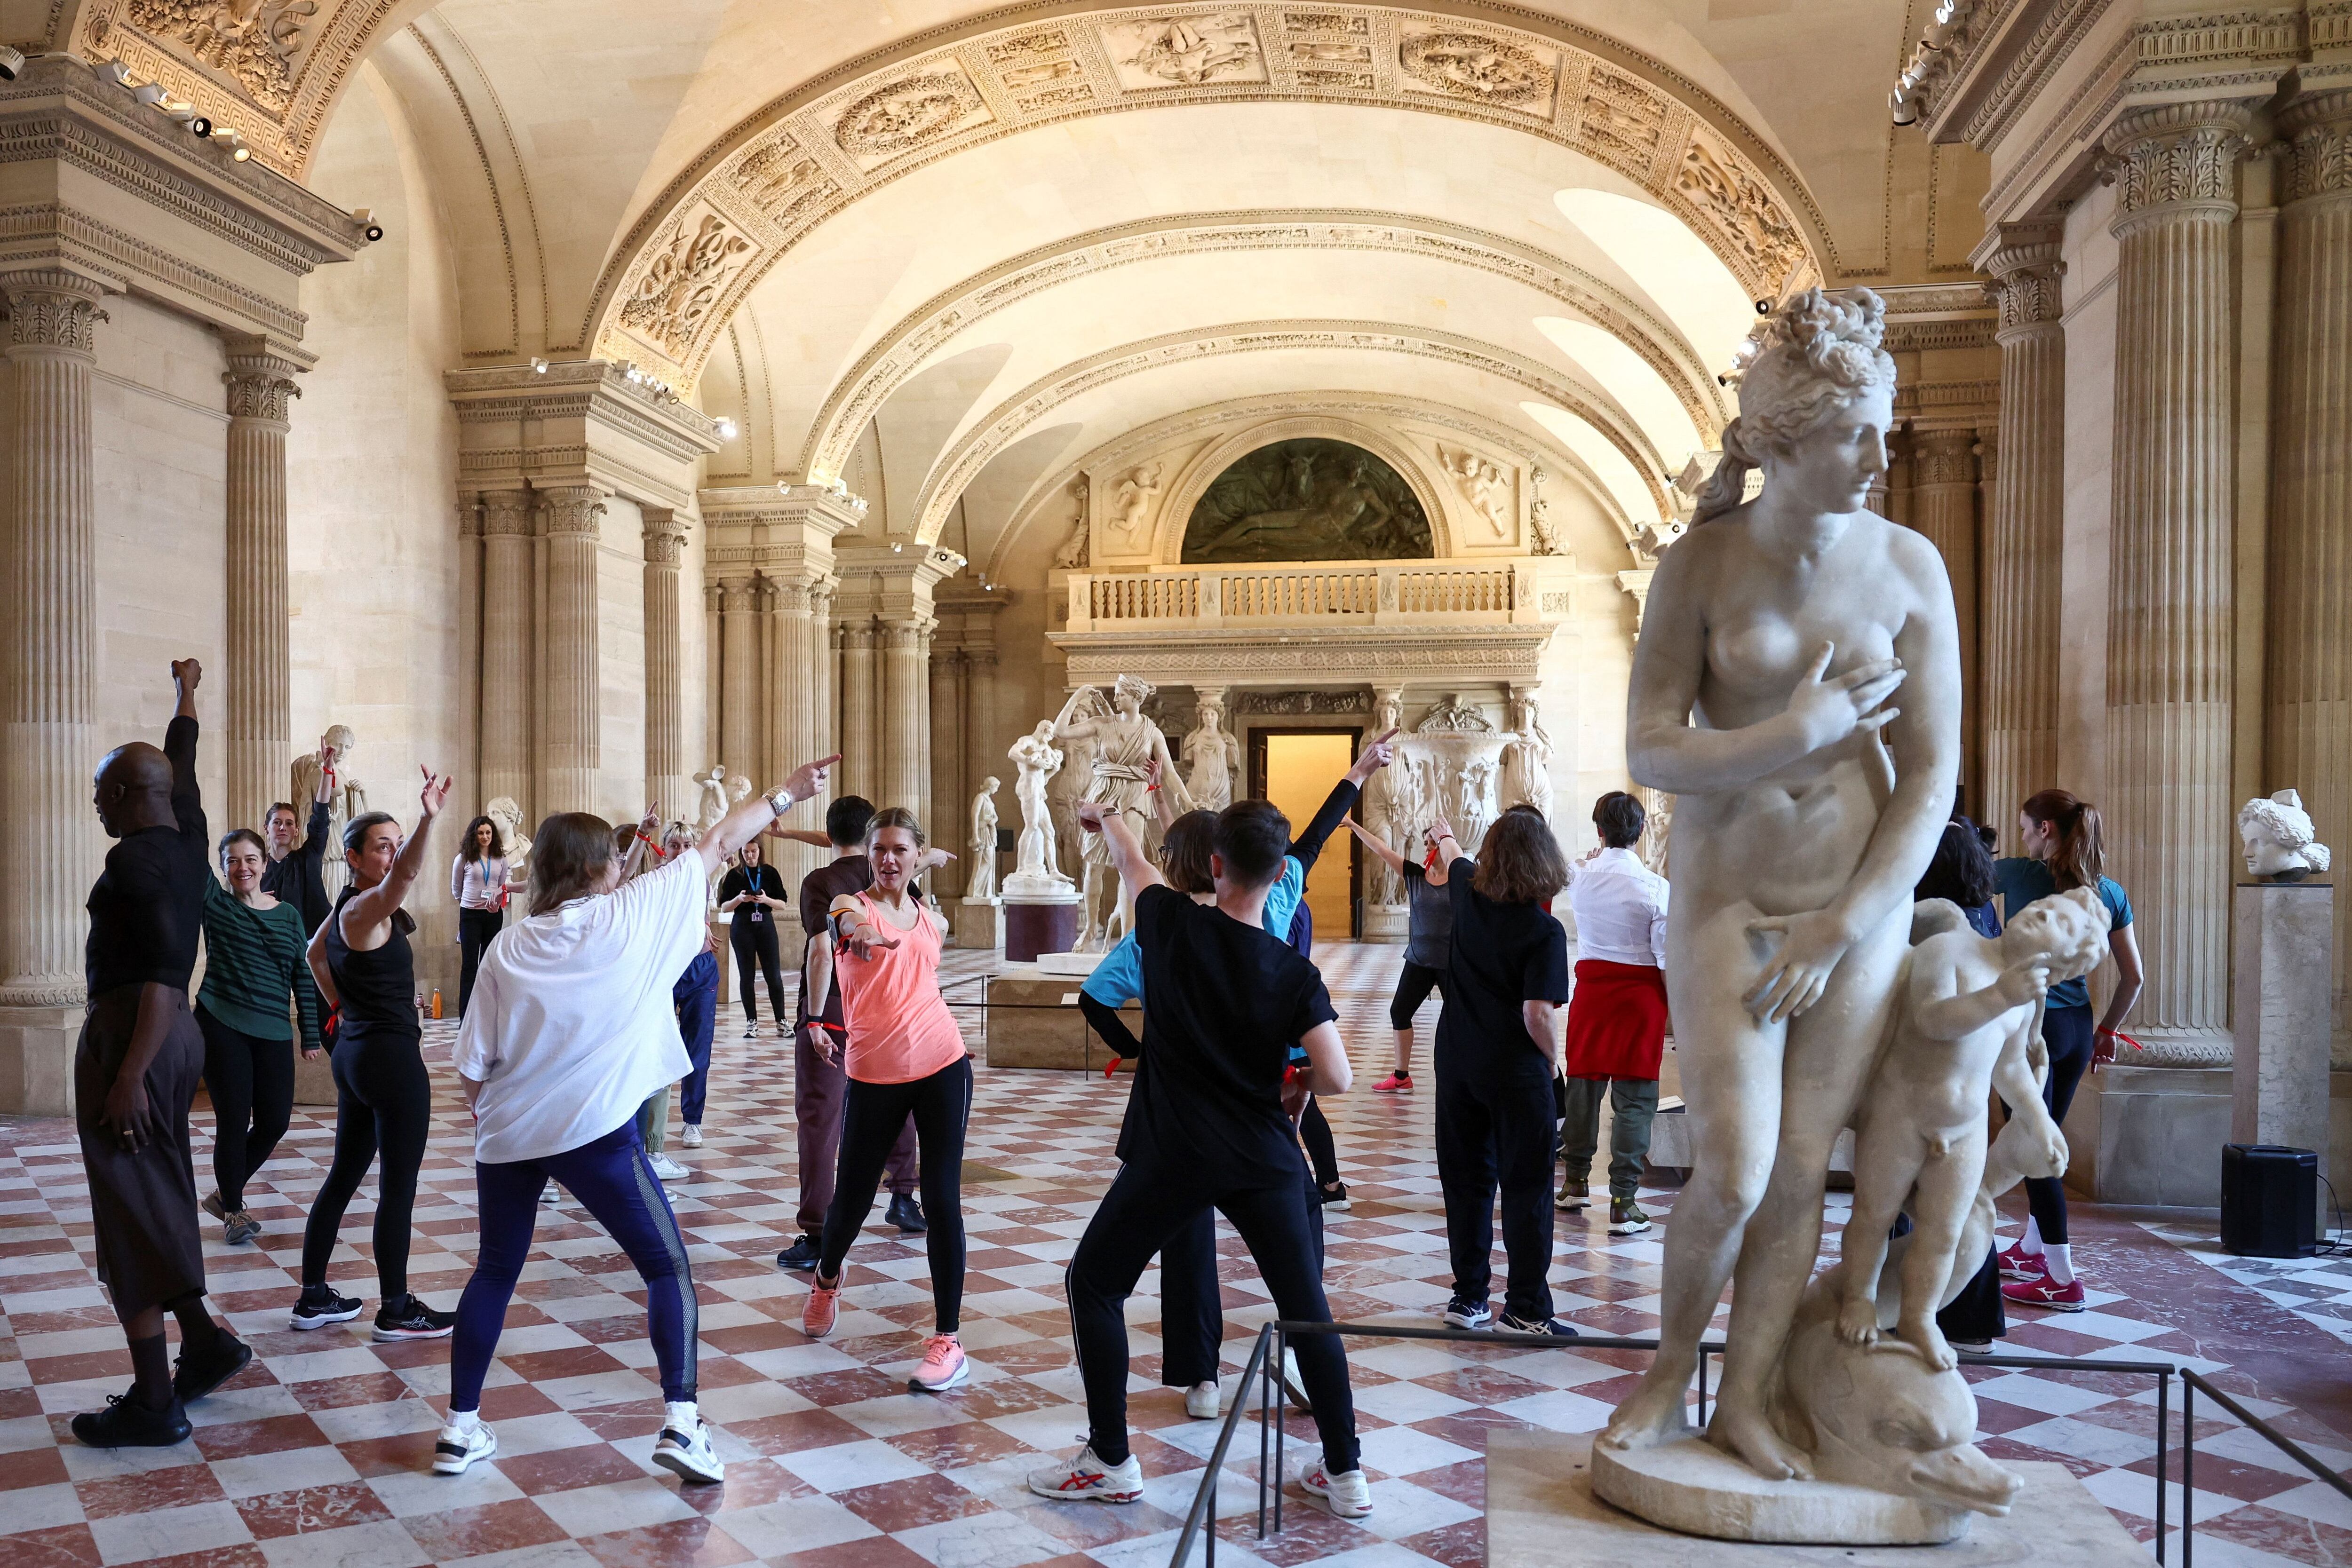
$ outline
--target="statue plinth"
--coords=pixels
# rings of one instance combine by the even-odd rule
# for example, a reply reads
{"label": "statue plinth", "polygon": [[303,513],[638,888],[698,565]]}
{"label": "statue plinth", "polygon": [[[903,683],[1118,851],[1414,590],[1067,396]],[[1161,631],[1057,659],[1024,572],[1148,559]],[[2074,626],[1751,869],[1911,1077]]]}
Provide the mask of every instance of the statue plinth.
{"label": "statue plinth", "polygon": [[990,949],[1001,948],[1004,942],[1004,919],[1001,901],[995,897],[968,898],[954,903],[952,919],[953,944],[960,948]]}
{"label": "statue plinth", "polygon": [[1003,948],[1008,963],[1033,963],[1041,954],[1070,951],[1076,943],[1083,901],[1076,890],[1066,885],[1041,894],[1017,890],[1009,884],[1001,900],[1004,935]]}
{"label": "statue plinth", "polygon": [[2334,945],[2334,886],[2328,882],[2240,883],[2234,891],[2235,934],[2232,970],[2232,1106],[2231,1142],[2311,1149],[2317,1153],[2322,1172],[2328,1173],[2331,1032],[2330,958]]}
{"label": "statue plinth", "polygon": [[1591,1485],[1594,1496],[1653,1523],[1687,1534],[1737,1542],[1879,1546],[1943,1544],[1967,1535],[1973,1515],[1970,1511],[1868,1488],[1818,1480],[1766,1481],[1742,1462],[1696,1436],[1655,1447],[1624,1451],[1595,1444],[1590,1457]]}

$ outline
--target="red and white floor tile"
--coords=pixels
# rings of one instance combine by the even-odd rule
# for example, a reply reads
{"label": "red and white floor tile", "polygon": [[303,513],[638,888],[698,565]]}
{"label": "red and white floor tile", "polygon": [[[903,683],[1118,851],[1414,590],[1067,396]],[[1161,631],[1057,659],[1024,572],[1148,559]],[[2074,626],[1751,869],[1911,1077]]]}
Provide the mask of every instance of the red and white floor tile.
{"label": "red and white floor tile", "polygon": [[[126,1384],[128,1355],[89,1267],[89,1211],[70,1124],[0,1120],[0,1514],[9,1568],[128,1564],[528,1568],[780,1562],[813,1568],[1165,1563],[1216,1434],[1157,1384],[1156,1274],[1133,1301],[1135,1446],[1150,1480],[1145,1500],[1129,1507],[1053,1505],[1024,1491],[1025,1470],[1073,1448],[1084,1424],[1061,1293],[1061,1270],[1108,1177],[1124,1086],[1092,1075],[980,1071],[964,1190],[971,1243],[964,1321],[973,1381],[944,1397],[905,1392],[929,1315],[924,1255],[876,1219],[853,1252],[841,1328],[822,1344],[797,1331],[804,1280],[772,1261],[794,1235],[791,1060],[779,1040],[741,1041],[740,1023],[720,1029],[704,1148],[670,1150],[692,1174],[670,1188],[689,1239],[701,1301],[701,1395],[730,1469],[722,1488],[687,1489],[648,1462],[660,1415],[635,1277],[615,1246],[573,1206],[547,1210],[483,1408],[499,1434],[499,1458],[454,1480],[426,1473],[446,1388],[446,1343],[377,1345],[355,1324],[303,1334],[289,1331],[303,1218],[328,1157],[332,1119],[305,1111],[249,1194],[266,1231],[258,1246],[206,1245],[215,1306],[257,1348],[255,1365],[194,1411],[194,1438],[174,1449],[99,1453],[73,1443],[66,1421]],[[1255,1441],[1220,1483],[1221,1561],[1377,1565],[1483,1562],[1483,1447],[1494,1427],[1591,1430],[1631,1385],[1643,1356],[1602,1352],[1476,1350],[1397,1341],[1353,1343],[1350,1360],[1377,1511],[1363,1523],[1339,1522],[1294,1497],[1280,1538],[1255,1539]],[[2094,1310],[2014,1321],[2007,1349],[2179,1361],[2221,1381],[2336,1466],[2352,1466],[2352,1365],[2343,1353],[2352,1275],[2331,1260],[2277,1269],[2219,1256],[2209,1228],[2084,1211],[2075,1247]],[[1354,1205],[1330,1216],[1328,1282],[1341,1317],[1426,1323],[1449,1292],[1426,1086],[1410,1095],[1351,1094],[1329,1105]],[[2141,1540],[2155,1529],[2154,1398],[2144,1377],[1975,1372],[1989,1451],[2067,1463]],[[2352,1563],[2352,1506],[2212,1410],[2200,1410],[2198,1560],[2211,1566]],[[1596,1333],[1638,1334],[1654,1327],[1661,1228],[1613,1240],[1599,1217],[1561,1217],[1553,1276],[1563,1316]],[[451,1306],[469,1270],[474,1230],[467,1126],[446,1076],[450,1025],[427,1037],[441,1106],[414,1225],[413,1287]],[[1322,956],[1368,1088],[1387,1068],[1394,947],[1328,946]],[[1238,1243],[1223,1240],[1231,1372],[1271,1309]],[[332,1276],[373,1305],[368,1192],[349,1215]],[[1312,1428],[1293,1418],[1293,1451],[1304,1454]],[[951,973],[977,974],[975,956],[950,954]]]}

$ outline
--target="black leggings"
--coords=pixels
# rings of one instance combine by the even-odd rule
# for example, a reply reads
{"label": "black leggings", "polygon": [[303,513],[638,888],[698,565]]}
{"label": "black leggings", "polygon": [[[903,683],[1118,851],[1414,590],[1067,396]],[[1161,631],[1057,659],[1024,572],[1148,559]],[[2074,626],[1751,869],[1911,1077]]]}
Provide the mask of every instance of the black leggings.
{"label": "black leggings", "polygon": [[245,1181],[268,1158],[289,1125],[294,1089],[293,1040],[267,1040],[247,1034],[218,1019],[200,1003],[194,1009],[205,1043],[204,1075],[215,1114],[215,1174],[225,1210],[233,1213],[243,1211]]}
{"label": "black leggings", "polygon": [[1410,1031],[1414,1026],[1414,1016],[1443,979],[1443,971],[1408,960],[1403,965],[1390,1009],[1391,1026],[1397,1031]]}
{"label": "black leggings", "polygon": [[[1178,1170],[1149,1161],[1123,1166],[1085,1231],[1065,1273],[1075,1345],[1086,1392],[1091,1450],[1106,1466],[1122,1463],[1129,1453],[1126,1420],[1129,1343],[1124,1307],[1151,1255],[1184,1247],[1206,1206],[1223,1211],[1247,1246],[1271,1293],[1278,1317],[1295,1321],[1330,1322],[1310,1234],[1311,1200],[1304,1185],[1224,1191],[1204,1183],[1198,1168]],[[1352,1399],[1345,1357],[1338,1336],[1314,1334],[1291,1340],[1330,1472],[1341,1473],[1360,1468]]]}
{"label": "black leggings", "polygon": [[503,927],[504,915],[503,910],[487,910],[461,907],[459,911],[459,937],[461,951],[461,971],[458,996],[458,1014],[461,1019],[467,1008],[483,955]]}
{"label": "black leggings", "polygon": [[[2053,1121],[2062,1124],[2076,1089],[2092,1061],[2095,1039],[2095,1016],[2090,1006],[2051,1008],[2044,1012],[2042,1034],[2048,1051],[2048,1074],[2042,1093]],[[2044,1245],[2068,1244],[2067,1207],[2062,1178],[2026,1178],[2024,1183],[2029,1207]]]}
{"label": "black leggings", "polygon": [[381,1300],[389,1304],[407,1295],[407,1265],[414,1200],[429,1131],[432,1090],[415,1034],[344,1019],[331,1059],[339,1097],[333,1161],[307,1221],[302,1257],[303,1286],[323,1285],[346,1207],[380,1153],[379,1199],[372,1234]]}
{"label": "black leggings", "polygon": [[903,1083],[873,1083],[852,1079],[847,1082],[835,1193],[824,1222],[819,1278],[837,1280],[849,1248],[870,1214],[884,1168],[910,1113],[916,1125],[919,1161],[919,1186],[929,1225],[926,1247],[934,1295],[937,1333],[958,1332],[965,1269],[965,1231],[961,1207],[961,1167],[973,1089],[973,1071],[967,1056],[924,1078]]}
{"label": "black leggings", "polygon": [[1309,1097],[1299,1123],[1300,1136],[1312,1164],[1316,1182],[1324,1187],[1338,1186],[1340,1182],[1332,1132],[1317,1098]]}
{"label": "black leggings", "polygon": [[737,971],[740,998],[747,1024],[758,1024],[754,968],[764,975],[774,1021],[781,1027],[787,1019],[780,952],[772,910],[761,909],[759,913],[771,917],[753,921],[739,911],[730,925],[730,946]]}

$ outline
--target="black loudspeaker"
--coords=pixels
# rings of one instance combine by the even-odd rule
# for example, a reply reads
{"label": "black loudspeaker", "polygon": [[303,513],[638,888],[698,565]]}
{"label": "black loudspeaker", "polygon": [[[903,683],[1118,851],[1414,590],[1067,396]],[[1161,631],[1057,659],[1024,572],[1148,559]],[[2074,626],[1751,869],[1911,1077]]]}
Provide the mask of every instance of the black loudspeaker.
{"label": "black loudspeaker", "polygon": [[2277,1258],[2307,1257],[2317,1252],[2317,1159],[2315,1152],[2279,1145],[2226,1145],[2222,1155],[2221,1239],[2224,1250],[2233,1255]]}

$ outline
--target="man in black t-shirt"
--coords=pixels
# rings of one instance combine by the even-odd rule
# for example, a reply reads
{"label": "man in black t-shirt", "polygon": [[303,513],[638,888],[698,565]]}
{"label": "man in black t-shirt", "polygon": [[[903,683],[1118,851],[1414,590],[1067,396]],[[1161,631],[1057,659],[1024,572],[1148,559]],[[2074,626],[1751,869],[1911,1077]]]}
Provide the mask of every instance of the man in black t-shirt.
{"label": "man in black t-shirt", "polygon": [[[1121,1140],[1125,1164],[1081,1239],[1065,1279],[1088,1411],[1089,1440],[1073,1460],[1032,1473],[1031,1490],[1056,1500],[1131,1502],[1142,1494],[1142,1473],[1129,1447],[1125,1416],[1129,1351],[1123,1308],[1150,1259],[1207,1206],[1221,1210],[1247,1246],[1284,1320],[1329,1322],[1309,1232],[1307,1177],[1292,1116],[1307,1094],[1344,1092],[1352,1078],[1328,992],[1313,966],[1260,924],[1267,891],[1282,873],[1289,824],[1268,802],[1248,800],[1221,812],[1213,838],[1216,904],[1200,905],[1164,885],[1125,822],[1087,802],[1078,808],[1084,829],[1101,833],[1133,906],[1147,998],[1145,1034]],[[1363,1518],[1371,1505],[1360,1461],[1346,1360],[1338,1337],[1313,1335],[1297,1340],[1295,1354],[1324,1446],[1323,1462],[1307,1467],[1300,1483],[1342,1517]],[[1302,1043],[1308,1065],[1288,1068],[1287,1041]]]}

